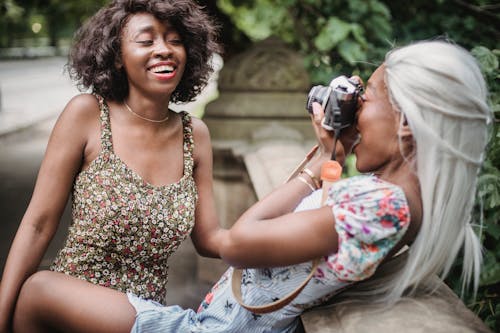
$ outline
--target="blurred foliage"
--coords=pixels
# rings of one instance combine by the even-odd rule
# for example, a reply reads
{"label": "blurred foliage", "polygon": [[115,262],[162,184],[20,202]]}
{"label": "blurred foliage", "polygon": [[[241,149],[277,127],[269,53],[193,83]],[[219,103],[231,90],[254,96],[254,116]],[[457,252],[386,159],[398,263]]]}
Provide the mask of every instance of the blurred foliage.
{"label": "blurred foliage", "polygon": [[[302,52],[313,83],[325,83],[340,73],[368,74],[380,61],[389,45],[388,40],[392,37],[391,17],[388,7],[378,0],[325,1],[307,0],[257,0],[253,1],[237,0],[218,0],[219,7],[231,17],[235,25],[253,40],[260,40],[273,35],[280,37],[292,47]],[[376,63],[367,63],[368,60]]]}
{"label": "blurred foliage", "polygon": [[22,17],[24,10],[23,8],[19,6],[12,0],[2,0],[0,3],[0,14],[2,18],[6,20],[19,21]]}
{"label": "blurred foliage", "polygon": [[[51,46],[58,46],[59,41],[64,38],[70,39],[76,29],[80,26],[84,19],[91,15],[108,0],[81,0],[77,1],[55,0],[0,0],[0,47],[25,46],[38,45],[33,39],[48,38],[47,44]],[[32,28],[33,23],[41,24],[41,30],[37,31]]]}
{"label": "blurred foliage", "polygon": [[[483,73],[487,80],[490,92],[490,103],[495,114],[495,121],[492,125],[490,142],[484,165],[478,181],[475,210],[473,215],[474,221],[482,222],[484,229],[480,230],[484,253],[484,260],[478,293],[476,297],[470,292],[465,292],[462,296],[469,308],[479,315],[492,330],[500,333],[500,196],[500,133],[499,129],[500,113],[500,72],[499,65],[500,49],[491,50],[482,46],[476,46],[471,51],[481,64]],[[460,277],[461,269],[460,260],[457,260],[456,264],[447,280],[448,284],[460,295],[462,294]]]}
{"label": "blurred foliage", "polygon": [[254,41],[264,39],[272,35],[278,36],[303,55],[313,84],[326,83],[334,76],[341,74],[358,74],[366,79],[374,68],[383,61],[383,57],[389,48],[415,40],[439,37],[449,38],[470,49],[479,43],[491,49],[495,48],[500,37],[500,17],[498,13],[500,5],[488,5],[486,0],[463,1],[459,0],[420,0],[408,1],[386,0],[225,0],[217,0],[219,8],[231,18],[235,26]]}

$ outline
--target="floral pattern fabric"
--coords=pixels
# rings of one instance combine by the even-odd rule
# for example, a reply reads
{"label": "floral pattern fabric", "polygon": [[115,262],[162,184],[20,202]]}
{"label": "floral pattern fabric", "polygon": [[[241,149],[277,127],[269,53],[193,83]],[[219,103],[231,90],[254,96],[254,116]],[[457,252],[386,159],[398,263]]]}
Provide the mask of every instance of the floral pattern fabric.
{"label": "floral pattern fabric", "polygon": [[[328,268],[333,270],[340,280],[353,282],[363,280],[371,276],[381,262],[407,229],[410,219],[409,207],[401,189],[395,186],[387,186],[388,183],[373,176],[360,176],[351,178],[347,181],[337,183],[330,190],[330,195],[326,202],[331,208],[335,217],[339,243],[337,255],[328,257]],[[371,181],[367,184],[362,181],[366,177]]]}
{"label": "floral pattern fabric", "polygon": [[[380,263],[401,239],[408,228],[410,218],[408,204],[403,190],[372,175],[363,175],[342,180],[335,183],[330,190],[326,204],[332,208],[335,219],[332,223],[338,234],[338,252],[325,257],[321,260],[316,273],[299,295],[289,304],[277,311],[265,314],[254,314],[241,307],[234,298],[231,289],[231,267],[220,279],[201,303],[197,312],[190,309],[184,310],[177,306],[163,307],[141,299],[129,293],[128,298],[137,311],[136,321],[131,332],[215,332],[219,333],[240,332],[256,333],[273,332],[294,332],[298,316],[306,309],[319,304],[353,282],[369,278],[373,274]],[[311,262],[291,266],[260,269],[247,269],[243,271],[241,286],[242,298],[246,304],[256,305],[267,304],[288,294],[304,281],[311,269]],[[321,200],[321,189],[302,200],[295,211],[318,208]]]}
{"label": "floral pattern fabric", "polygon": [[150,299],[161,303],[165,302],[168,267],[167,260],[190,233],[193,227],[197,192],[193,176],[193,140],[190,114],[182,112],[182,119],[184,131],[183,146],[184,171],[181,180],[165,186],[154,186],[146,182],[114,154],[109,116],[109,107],[98,95],[101,111],[101,152],[88,168],[78,175],[73,186],[72,209],[72,223],[65,245],[58,254],[50,269],[83,279],[92,283],[108,287],[124,292],[131,292],[145,299]]}

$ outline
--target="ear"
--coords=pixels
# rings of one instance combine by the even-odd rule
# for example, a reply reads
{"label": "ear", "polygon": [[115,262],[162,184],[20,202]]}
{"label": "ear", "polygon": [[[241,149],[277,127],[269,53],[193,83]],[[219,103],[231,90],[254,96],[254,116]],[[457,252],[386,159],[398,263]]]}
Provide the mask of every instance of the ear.
{"label": "ear", "polygon": [[123,65],[120,57],[117,57],[115,60],[114,64],[116,69],[119,70],[121,70],[123,67]]}
{"label": "ear", "polygon": [[400,113],[400,117],[399,122],[400,122],[398,130],[398,135],[403,139],[412,137],[412,133],[405,115],[402,113]]}

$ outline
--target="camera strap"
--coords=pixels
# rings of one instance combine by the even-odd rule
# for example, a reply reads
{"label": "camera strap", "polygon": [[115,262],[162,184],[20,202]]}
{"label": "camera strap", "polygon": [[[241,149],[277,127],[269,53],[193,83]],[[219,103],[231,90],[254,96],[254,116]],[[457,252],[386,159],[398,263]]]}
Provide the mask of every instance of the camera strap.
{"label": "camera strap", "polygon": [[[249,305],[244,303],[241,292],[242,269],[233,268],[231,286],[234,298],[242,307],[255,314],[263,314],[273,312],[282,308],[288,304],[297,297],[317,271],[318,266],[320,262],[320,258],[317,258],[312,261],[311,271],[302,283],[284,297],[273,302],[262,305]],[[342,168],[338,162],[333,160],[330,160],[323,165],[321,169],[321,177],[323,181],[323,191],[321,203],[322,207],[325,203],[326,199],[326,195],[332,183],[340,178],[342,170]],[[297,176],[314,155],[318,148],[316,144],[290,175],[287,179],[286,182]]]}
{"label": "camera strap", "polygon": [[305,157],[292,172],[288,177],[285,182],[286,183],[298,175],[304,168],[306,164],[310,161],[317,151],[319,147],[320,146],[316,145],[311,148],[311,149],[306,155]]}

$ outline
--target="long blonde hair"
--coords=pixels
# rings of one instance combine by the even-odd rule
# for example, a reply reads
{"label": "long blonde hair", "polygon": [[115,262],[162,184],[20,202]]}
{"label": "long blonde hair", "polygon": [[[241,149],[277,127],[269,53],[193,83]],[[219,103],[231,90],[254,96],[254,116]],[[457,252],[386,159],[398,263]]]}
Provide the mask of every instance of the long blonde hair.
{"label": "long blonde hair", "polygon": [[378,299],[390,304],[396,301],[406,292],[411,292],[424,282],[430,282],[437,273],[444,278],[449,272],[459,252],[463,248],[463,287],[468,286],[473,279],[474,290],[477,290],[482,259],[480,242],[472,226],[471,215],[474,202],[478,175],[484,156],[491,119],[491,111],[487,102],[487,88],[476,60],[463,48],[446,41],[423,41],[393,50],[385,56],[385,81],[391,101],[396,109],[403,113],[412,132],[416,147],[414,166],[420,184],[423,212],[422,223],[416,240],[411,246],[406,260],[395,274],[383,283],[378,284],[375,291],[386,295]]}

